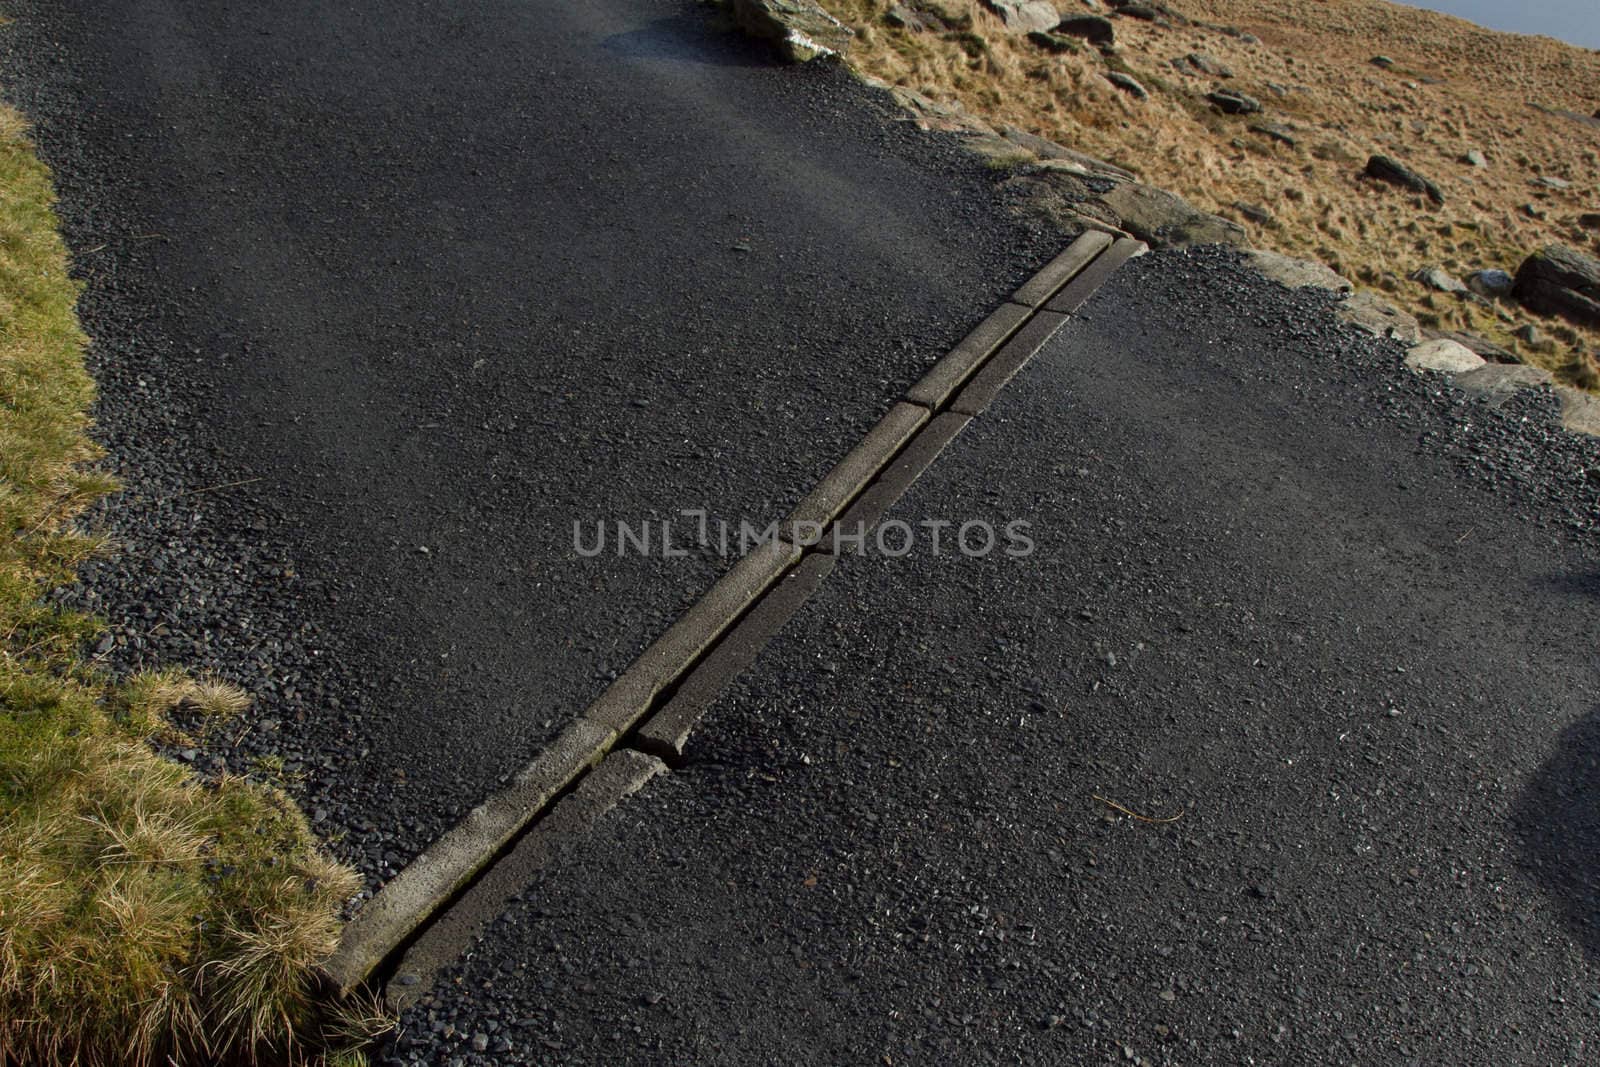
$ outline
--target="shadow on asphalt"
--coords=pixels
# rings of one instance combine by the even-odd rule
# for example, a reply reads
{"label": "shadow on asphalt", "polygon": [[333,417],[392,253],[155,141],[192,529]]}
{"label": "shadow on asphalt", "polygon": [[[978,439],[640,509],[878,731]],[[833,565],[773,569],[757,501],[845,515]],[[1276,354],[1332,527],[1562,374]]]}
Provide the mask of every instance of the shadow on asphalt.
{"label": "shadow on asphalt", "polygon": [[1552,587],[1563,592],[1600,600],[1600,572],[1579,574],[1564,574],[1553,579],[1551,583]]}
{"label": "shadow on asphalt", "polygon": [[1548,760],[1540,767],[1521,797],[1514,815],[1524,869],[1557,905],[1570,930],[1591,959],[1600,959],[1600,709],[1595,709],[1561,733]]}
{"label": "shadow on asphalt", "polygon": [[709,30],[704,19],[681,15],[654,21],[644,28],[611,35],[601,40],[601,49],[624,59],[663,61],[733,67],[757,67],[774,65],[771,51],[745,38]]}

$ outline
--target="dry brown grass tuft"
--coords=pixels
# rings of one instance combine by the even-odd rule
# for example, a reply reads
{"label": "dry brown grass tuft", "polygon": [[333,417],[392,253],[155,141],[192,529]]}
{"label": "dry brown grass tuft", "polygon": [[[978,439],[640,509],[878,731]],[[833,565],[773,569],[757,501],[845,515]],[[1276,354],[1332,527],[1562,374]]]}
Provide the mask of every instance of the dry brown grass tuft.
{"label": "dry brown grass tuft", "polygon": [[[321,857],[306,822],[284,794],[232,776],[204,784],[151,749],[151,737],[181,738],[172,713],[203,728],[244,709],[248,699],[234,687],[166,672],[115,682],[81,659],[80,652],[100,631],[95,621],[51,606],[41,594],[73,578],[75,568],[99,543],[72,525],[84,507],[114,486],[87,464],[98,456],[86,433],[93,387],[82,365],[83,338],[74,313],[77,291],[51,213],[48,174],[31,152],[18,114],[0,106],[0,877],[0,1065],[86,1066],[320,1061],[343,1039],[372,1036],[380,1018],[328,1019],[311,1004],[312,968],[335,945],[338,909],[355,887],[354,875]],[[359,1062],[345,1049],[338,1062]]]}
{"label": "dry brown grass tuft", "polygon": [[[943,0],[938,4],[965,27],[960,33],[918,32],[890,27],[884,18],[892,0],[823,0],[824,7],[863,32],[849,58],[863,72],[963,108],[993,123],[1014,125],[1109,160],[1211,211],[1245,224],[1255,245],[1322,261],[1437,326],[1478,332],[1575,382],[1582,378],[1578,349],[1600,347],[1597,330],[1567,331],[1571,340],[1547,352],[1518,341],[1511,331],[1533,321],[1548,335],[1559,325],[1504,303],[1490,309],[1429,293],[1407,275],[1435,265],[1460,276],[1485,267],[1514,271],[1527,254],[1552,241],[1600,253],[1600,235],[1579,226],[1580,214],[1600,211],[1600,132],[1531,105],[1589,115],[1600,105],[1600,54],[1551,40],[1495,33],[1454,18],[1378,0],[1166,0],[1168,6],[1198,22],[1244,30],[1256,41],[1199,25],[1165,27],[1128,18],[1116,19],[1117,49],[1107,57],[1090,48],[1055,56],[1004,30],[976,0]],[[1365,161],[1374,152],[1400,157],[1444,187],[1445,206],[1361,178]],[[1204,92],[1223,85],[1253,95],[1267,106],[1262,116],[1224,116],[1203,101]],[[1172,66],[1191,52],[1207,52],[1235,73],[1226,83]],[[1134,75],[1152,92],[1139,102],[1104,79],[1111,68]],[[1296,127],[1296,145],[1282,144],[1249,129],[1262,118]],[[1268,208],[1274,221],[1254,223],[1234,206],[1241,202]],[[1468,151],[1482,151],[1489,164],[1479,169],[1462,162]],[[1536,185],[1542,175],[1570,181],[1567,191]],[[1379,52],[1397,61],[1388,71],[1369,62]],[[1064,14],[1088,11],[1071,0],[1058,0]]]}

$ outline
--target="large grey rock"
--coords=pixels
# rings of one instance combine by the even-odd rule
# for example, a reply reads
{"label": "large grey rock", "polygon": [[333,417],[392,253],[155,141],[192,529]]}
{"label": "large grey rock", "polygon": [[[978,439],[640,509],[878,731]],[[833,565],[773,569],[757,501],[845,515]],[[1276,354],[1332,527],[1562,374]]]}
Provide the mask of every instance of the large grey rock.
{"label": "large grey rock", "polygon": [[1351,297],[1342,303],[1336,313],[1346,321],[1377,336],[1395,339],[1410,344],[1419,343],[1422,339],[1421,329],[1415,317],[1401,311],[1370,293],[1362,292]]}
{"label": "large grey rock", "polygon": [[1514,277],[1507,272],[1497,269],[1484,269],[1469,274],[1465,280],[1467,286],[1472,292],[1489,299],[1494,299],[1509,295],[1514,286]]}
{"label": "large grey rock", "polygon": [[1312,286],[1327,289],[1335,292],[1348,293],[1353,291],[1352,283],[1323,264],[1294,258],[1276,252],[1253,250],[1245,254],[1247,259],[1264,276],[1289,288]]}
{"label": "large grey rock", "polygon": [[1016,34],[1051,31],[1060,20],[1060,16],[1051,0],[985,0],[985,6],[997,16],[1008,31]]}
{"label": "large grey rock", "polygon": [[1526,307],[1541,314],[1559,315],[1581,325],[1600,326],[1600,260],[1565,246],[1549,245],[1527,258],[1518,270],[1512,295]]}
{"label": "large grey rock", "polygon": [[1442,205],[1444,201],[1443,193],[1435,183],[1388,156],[1380,155],[1373,155],[1366,164],[1365,173],[1370,177],[1414,191],[1425,195],[1436,204]]}
{"label": "large grey rock", "polygon": [[1469,372],[1485,366],[1484,359],[1464,346],[1454,341],[1440,338],[1423,342],[1410,348],[1404,360],[1406,366],[1417,371],[1435,371],[1455,373]]}
{"label": "large grey rock", "polygon": [[750,35],[773,41],[785,57],[792,61],[803,62],[825,54],[845,54],[855,33],[827,12],[814,0],[730,0],[729,5],[738,25]]}
{"label": "large grey rock", "polygon": [[1080,15],[1061,19],[1055,27],[1054,32],[1086,40],[1095,45],[1112,45],[1115,39],[1115,31],[1111,22],[1104,17],[1092,15]]}
{"label": "large grey rock", "polygon": [[1248,236],[1243,227],[1232,221],[1200,211],[1181,198],[1165,190],[1135,182],[1124,182],[1097,198],[1121,220],[1122,228],[1157,249],[1206,244],[1219,244],[1248,247]]}
{"label": "large grey rock", "polygon": [[1457,384],[1468,391],[1485,397],[1492,403],[1497,406],[1523,390],[1538,388],[1554,381],[1548,371],[1525,365],[1511,365],[1487,364],[1482,367],[1460,375],[1456,378]]}

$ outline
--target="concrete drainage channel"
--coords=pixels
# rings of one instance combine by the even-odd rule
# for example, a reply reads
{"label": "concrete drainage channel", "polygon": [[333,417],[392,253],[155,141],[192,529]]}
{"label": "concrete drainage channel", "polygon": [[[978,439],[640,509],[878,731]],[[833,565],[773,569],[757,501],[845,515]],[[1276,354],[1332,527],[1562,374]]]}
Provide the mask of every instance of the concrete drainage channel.
{"label": "concrete drainage channel", "polygon": [[679,759],[690,732],[723,688],[751,663],[831,572],[837,550],[871,529],[973,418],[981,415],[1022,367],[1123,263],[1147,249],[1140,241],[1092,230],[1077,239],[943,357],[782,522],[779,536],[746,555],[651,646],[503,790],[487,799],[386,884],[349,923],[334,954],[323,964],[327,992],[341,998],[362,987],[381,987],[388,1006],[400,1011],[426,992],[438,972],[455,961],[516,893],[601,815]]}

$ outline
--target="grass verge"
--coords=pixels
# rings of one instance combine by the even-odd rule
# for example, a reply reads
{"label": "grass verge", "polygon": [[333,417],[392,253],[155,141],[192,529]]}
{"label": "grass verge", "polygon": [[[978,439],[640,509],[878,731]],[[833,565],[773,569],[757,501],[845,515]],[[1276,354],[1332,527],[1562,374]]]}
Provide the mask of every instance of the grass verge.
{"label": "grass verge", "polygon": [[312,968],[335,944],[338,908],[356,886],[355,874],[322,857],[302,815],[281,791],[236,776],[203,783],[152,749],[151,739],[179,740],[170,712],[213,723],[243,709],[248,700],[235,689],[169,672],[115,680],[82,655],[101,629],[94,620],[49,604],[47,591],[74,580],[76,567],[101,545],[73,521],[115,483],[91,465],[99,454],[87,433],[94,388],[82,361],[86,341],[74,314],[77,292],[53,215],[49,173],[32,151],[21,116],[0,104],[0,1064],[105,1065],[346,1062],[381,1019],[327,1018],[312,1004]]}

